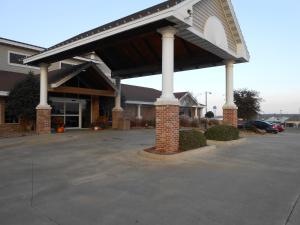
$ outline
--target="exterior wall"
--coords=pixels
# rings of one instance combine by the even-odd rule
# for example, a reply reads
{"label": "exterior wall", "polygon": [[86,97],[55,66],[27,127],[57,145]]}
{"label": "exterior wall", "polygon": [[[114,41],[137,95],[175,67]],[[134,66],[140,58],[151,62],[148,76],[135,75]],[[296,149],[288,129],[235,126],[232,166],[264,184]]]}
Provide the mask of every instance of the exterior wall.
{"label": "exterior wall", "polygon": [[195,26],[196,27],[203,33],[206,22],[208,18],[212,16],[216,16],[222,23],[225,29],[226,34],[227,36],[229,49],[235,52],[237,51],[237,47],[229,25],[225,16],[224,10],[219,0],[204,0],[194,5],[193,10],[193,22]]}
{"label": "exterior wall", "polygon": [[29,71],[33,71],[36,74],[40,73],[39,72],[39,68],[34,67],[30,67],[19,65],[13,65],[9,64],[9,58],[8,51],[17,52],[30,55],[38,53],[36,52],[38,51],[24,49],[22,48],[6,45],[2,45],[1,43],[0,48],[0,70],[14,72],[27,74]]}
{"label": "exterior wall", "polygon": [[0,137],[6,136],[14,134],[19,133],[22,131],[21,126],[20,124],[0,124]]}
{"label": "exterior wall", "polygon": [[137,105],[130,104],[126,104],[124,108],[123,109],[124,111],[123,112],[124,118],[126,118],[130,120],[135,120],[137,116]]}
{"label": "exterior wall", "polygon": [[0,125],[5,123],[5,99],[1,97],[0,98]]}
{"label": "exterior wall", "polygon": [[161,152],[159,153],[167,154],[171,153],[178,152],[179,148],[179,106],[169,105],[158,105],[160,106],[156,106],[156,151]]}
{"label": "exterior wall", "polygon": [[92,96],[91,107],[92,110],[91,115],[92,116],[91,121],[92,123],[96,122],[99,117],[99,112],[100,112],[99,108],[100,108],[99,96]]}
{"label": "exterior wall", "polygon": [[141,114],[143,118],[143,120],[151,121],[155,120],[155,106],[151,106],[143,105],[141,109]]}

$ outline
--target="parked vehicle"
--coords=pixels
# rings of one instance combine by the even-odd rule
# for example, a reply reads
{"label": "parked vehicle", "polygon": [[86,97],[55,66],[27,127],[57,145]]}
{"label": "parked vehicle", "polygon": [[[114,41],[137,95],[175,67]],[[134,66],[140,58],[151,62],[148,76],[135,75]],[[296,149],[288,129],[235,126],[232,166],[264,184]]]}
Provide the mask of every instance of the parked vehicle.
{"label": "parked vehicle", "polygon": [[243,129],[247,129],[249,130],[253,128],[253,127],[261,130],[265,130],[266,132],[271,133],[277,134],[279,132],[276,126],[277,125],[273,125],[267,122],[257,120],[255,121],[248,121],[243,124],[238,125],[238,128]]}
{"label": "parked vehicle", "polygon": [[277,132],[281,132],[285,131],[285,129],[281,124],[275,123],[271,123],[274,127],[275,125],[275,128],[279,131]]}

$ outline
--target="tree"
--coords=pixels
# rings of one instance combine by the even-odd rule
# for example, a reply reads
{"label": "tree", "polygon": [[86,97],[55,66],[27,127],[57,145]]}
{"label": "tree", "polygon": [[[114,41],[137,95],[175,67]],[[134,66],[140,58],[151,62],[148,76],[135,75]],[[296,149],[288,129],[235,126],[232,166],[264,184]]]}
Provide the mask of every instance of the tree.
{"label": "tree", "polygon": [[261,103],[263,99],[259,97],[259,92],[252,90],[244,89],[241,89],[234,91],[234,101],[238,108],[238,117],[243,119],[245,120],[249,120],[254,118],[259,114],[260,110],[260,103]]}
{"label": "tree", "polygon": [[208,111],[205,115],[205,118],[214,118],[215,115],[214,114],[212,111]]}
{"label": "tree", "polygon": [[35,120],[36,116],[36,111],[35,109],[39,102],[39,81],[35,75],[31,72],[29,72],[25,79],[17,83],[14,87],[10,92],[9,97],[8,95],[7,111],[10,115],[14,115],[18,117],[21,121],[25,121],[32,122]]}

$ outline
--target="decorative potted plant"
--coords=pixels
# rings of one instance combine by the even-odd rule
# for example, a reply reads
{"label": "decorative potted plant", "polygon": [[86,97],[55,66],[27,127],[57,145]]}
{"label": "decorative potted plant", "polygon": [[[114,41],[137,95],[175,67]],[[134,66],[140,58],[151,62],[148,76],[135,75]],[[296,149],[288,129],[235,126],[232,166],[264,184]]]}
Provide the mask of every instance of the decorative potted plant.
{"label": "decorative potted plant", "polygon": [[53,119],[53,123],[55,127],[55,131],[58,133],[64,133],[65,131],[63,120],[63,118],[61,117],[54,117]]}

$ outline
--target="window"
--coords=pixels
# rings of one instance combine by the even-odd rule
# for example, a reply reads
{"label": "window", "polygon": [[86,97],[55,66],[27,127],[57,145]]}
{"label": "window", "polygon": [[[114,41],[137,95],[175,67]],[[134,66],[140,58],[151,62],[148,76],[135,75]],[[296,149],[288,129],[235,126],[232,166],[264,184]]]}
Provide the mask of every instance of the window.
{"label": "window", "polygon": [[9,52],[9,63],[13,64],[24,65],[23,62],[23,60],[28,56],[25,54],[11,52]]}
{"label": "window", "polygon": [[19,123],[19,120],[17,116],[10,114],[6,111],[5,112],[5,123]]}

